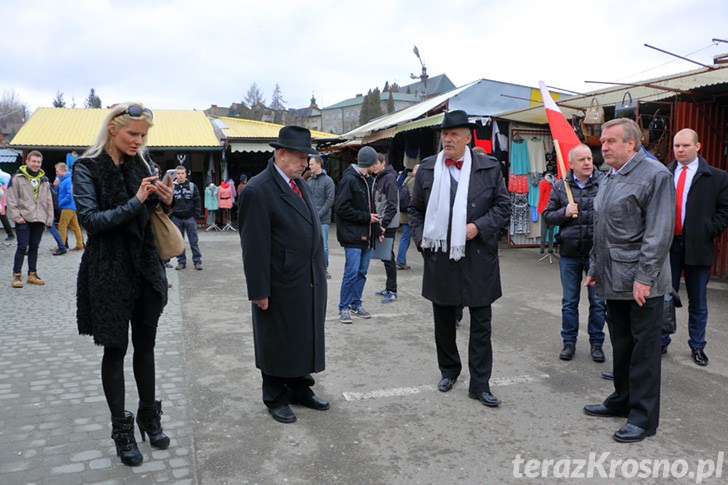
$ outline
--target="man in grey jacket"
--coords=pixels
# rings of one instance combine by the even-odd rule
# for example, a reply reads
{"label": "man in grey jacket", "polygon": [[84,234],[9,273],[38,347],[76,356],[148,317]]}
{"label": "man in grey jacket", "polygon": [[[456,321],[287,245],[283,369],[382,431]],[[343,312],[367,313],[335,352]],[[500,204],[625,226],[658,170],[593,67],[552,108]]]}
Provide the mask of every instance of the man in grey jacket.
{"label": "man in grey jacket", "polygon": [[326,273],[326,279],[332,278],[328,272],[329,256],[328,237],[332,208],[335,198],[335,184],[323,168],[323,161],[320,156],[315,155],[309,158],[308,166],[311,172],[311,176],[307,182],[311,190],[320,221],[325,255]]}
{"label": "man in grey jacket", "polygon": [[587,415],[601,417],[627,417],[627,423],[612,435],[616,441],[628,443],[640,441],[655,434],[659,420],[661,357],[660,341],[664,295],[671,292],[669,250],[672,239],[674,222],[675,192],[672,175],[659,161],[647,157],[640,149],[641,130],[634,121],[620,117],[604,124],[601,133],[602,155],[611,169],[594,202],[594,234],[590,267],[585,285],[596,285],[597,295],[606,301],[608,327],[613,349],[614,391],[603,403],[586,405],[583,410]]}

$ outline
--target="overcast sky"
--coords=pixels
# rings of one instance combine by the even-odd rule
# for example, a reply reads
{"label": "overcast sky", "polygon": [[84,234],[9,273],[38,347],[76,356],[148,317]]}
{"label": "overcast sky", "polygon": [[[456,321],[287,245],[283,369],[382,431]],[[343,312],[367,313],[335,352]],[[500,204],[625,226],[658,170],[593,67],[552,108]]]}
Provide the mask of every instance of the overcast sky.
{"label": "overcast sky", "polygon": [[2,16],[2,57],[0,61],[0,93],[12,90],[33,110],[51,105],[57,91],[63,92],[67,105],[81,107],[93,87],[105,106],[128,100],[140,100],[153,109],[206,109],[212,104],[223,106],[242,101],[251,83],[257,83],[269,103],[276,82],[280,85],[287,108],[307,107],[313,92],[321,108],[389,82],[410,84],[410,73],[420,74],[420,63],[412,52],[415,44],[431,76],[446,73],[457,87],[481,78],[535,86],[540,78],[552,86],[579,91],[598,89],[603,85],[584,84],[585,80],[629,82],[699,67],[642,46],[646,43],[710,65],[714,55],[728,52],[728,43],[713,44],[712,38],[728,39],[728,5],[725,0],[598,1],[542,0],[369,0],[361,3],[338,0],[215,0],[0,0]]}

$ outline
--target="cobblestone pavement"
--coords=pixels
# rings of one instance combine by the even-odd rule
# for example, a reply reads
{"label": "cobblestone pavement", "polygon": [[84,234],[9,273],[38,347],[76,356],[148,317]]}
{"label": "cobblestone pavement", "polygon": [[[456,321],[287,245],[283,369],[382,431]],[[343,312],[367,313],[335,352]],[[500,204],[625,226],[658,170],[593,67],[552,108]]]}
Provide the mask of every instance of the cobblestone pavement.
{"label": "cobblestone pavement", "polygon": [[[288,426],[273,421],[260,400],[260,374],[254,364],[251,326],[237,232],[199,233],[205,271],[168,269],[172,290],[160,322],[157,343],[157,390],[165,411],[161,422],[172,440],[169,450],[152,450],[148,443],[139,442],[145,463],[136,469],[122,465],[115,453],[100,377],[101,349],[77,334],[75,320],[75,280],[81,254],[73,252],[55,258],[49,251],[53,239],[44,234],[37,268],[46,286],[9,287],[15,245],[0,244],[0,484],[146,484],[150,483],[227,484],[306,484],[571,483],[542,475],[517,479],[516,460],[584,459],[608,453],[609,460],[683,460],[692,474],[704,459],[722,464],[719,454],[728,451],[728,377],[728,280],[712,281],[709,286],[708,367],[699,369],[692,361],[687,345],[686,308],[678,309],[678,331],[662,364],[661,420],[657,435],[635,445],[618,444],[611,437],[624,420],[591,418],[582,413],[583,404],[601,402],[611,390],[611,384],[598,376],[611,367],[611,347],[606,343],[607,363],[592,363],[586,333],[586,291],[582,293],[581,333],[574,360],[560,361],[561,293],[558,262],[542,261],[537,249],[500,248],[504,296],[493,305],[494,364],[492,390],[504,402],[499,409],[489,409],[468,398],[467,349],[469,318],[467,311],[457,338],[465,368],[451,393],[436,392],[438,378],[430,304],[421,297],[422,260],[412,248],[408,257],[412,270],[398,272],[399,301],[382,305],[373,292],[384,288],[385,276],[381,262],[372,260],[363,302],[374,317],[345,326],[338,322],[337,308],[344,256],[331,227],[325,371],[316,375],[315,393],[331,401],[331,409],[324,413],[294,406],[299,422]],[[136,412],[137,401],[129,353],[126,367],[127,409]],[[619,472],[611,477],[597,475],[588,483],[624,483],[627,477]],[[684,483],[671,474],[640,479],[640,483]]]}
{"label": "cobblestone pavement", "polygon": [[[90,337],[78,336],[75,319],[75,281],[82,253],[69,251],[66,255],[55,257],[48,251],[54,244],[52,237],[45,232],[39,251],[38,274],[47,284],[40,286],[26,284],[21,290],[9,287],[16,244],[0,243],[0,378],[0,483],[5,485],[38,483],[57,484],[103,483],[108,484],[144,483],[196,483],[192,433],[188,424],[187,402],[182,343],[182,325],[177,276],[174,270],[167,271],[173,287],[169,292],[169,301],[160,320],[156,349],[158,398],[163,402],[163,428],[172,440],[168,450],[158,450],[138,441],[145,462],[140,467],[126,467],[116,456],[114,444],[110,437],[111,430],[110,419],[100,380],[101,347],[94,345]],[[131,348],[125,361],[126,408],[136,413],[138,399],[131,369]],[[27,259],[22,273],[27,273]]]}

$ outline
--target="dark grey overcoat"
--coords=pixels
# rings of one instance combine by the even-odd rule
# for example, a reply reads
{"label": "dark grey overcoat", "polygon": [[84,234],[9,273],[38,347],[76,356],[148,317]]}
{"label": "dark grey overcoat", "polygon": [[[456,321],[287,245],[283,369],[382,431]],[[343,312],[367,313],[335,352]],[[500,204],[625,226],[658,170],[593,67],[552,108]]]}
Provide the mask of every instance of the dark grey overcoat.
{"label": "dark grey overcoat", "polygon": [[[510,212],[510,200],[498,162],[490,157],[471,152],[472,162],[468,193],[466,222],[475,224],[479,230],[479,235],[466,243],[465,256],[457,261],[450,259],[448,252],[424,251],[423,297],[439,305],[462,305],[470,307],[488,306],[502,295],[498,254],[498,235],[508,221]],[[434,167],[437,156],[432,156],[423,160],[415,177],[413,193],[408,211],[412,236],[418,248],[422,243],[425,214],[434,181]],[[448,231],[448,249],[450,236]]]}
{"label": "dark grey overcoat", "polygon": [[256,367],[266,374],[281,377],[299,377],[324,370],[324,329],[327,295],[323,246],[319,220],[308,186],[302,179],[295,180],[303,195],[303,200],[286,184],[271,161],[265,170],[250,180],[242,192],[239,207],[239,226],[245,274],[249,300],[269,298],[269,308],[264,312],[253,304],[252,309]]}

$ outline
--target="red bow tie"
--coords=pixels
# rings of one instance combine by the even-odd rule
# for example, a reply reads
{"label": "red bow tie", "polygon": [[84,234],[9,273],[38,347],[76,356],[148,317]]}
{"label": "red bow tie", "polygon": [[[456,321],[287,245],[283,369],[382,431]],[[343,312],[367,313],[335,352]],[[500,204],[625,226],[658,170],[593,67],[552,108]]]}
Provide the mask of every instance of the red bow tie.
{"label": "red bow tie", "polygon": [[455,161],[449,158],[445,160],[445,165],[448,166],[455,166],[459,171],[462,167],[463,163],[463,161]]}

